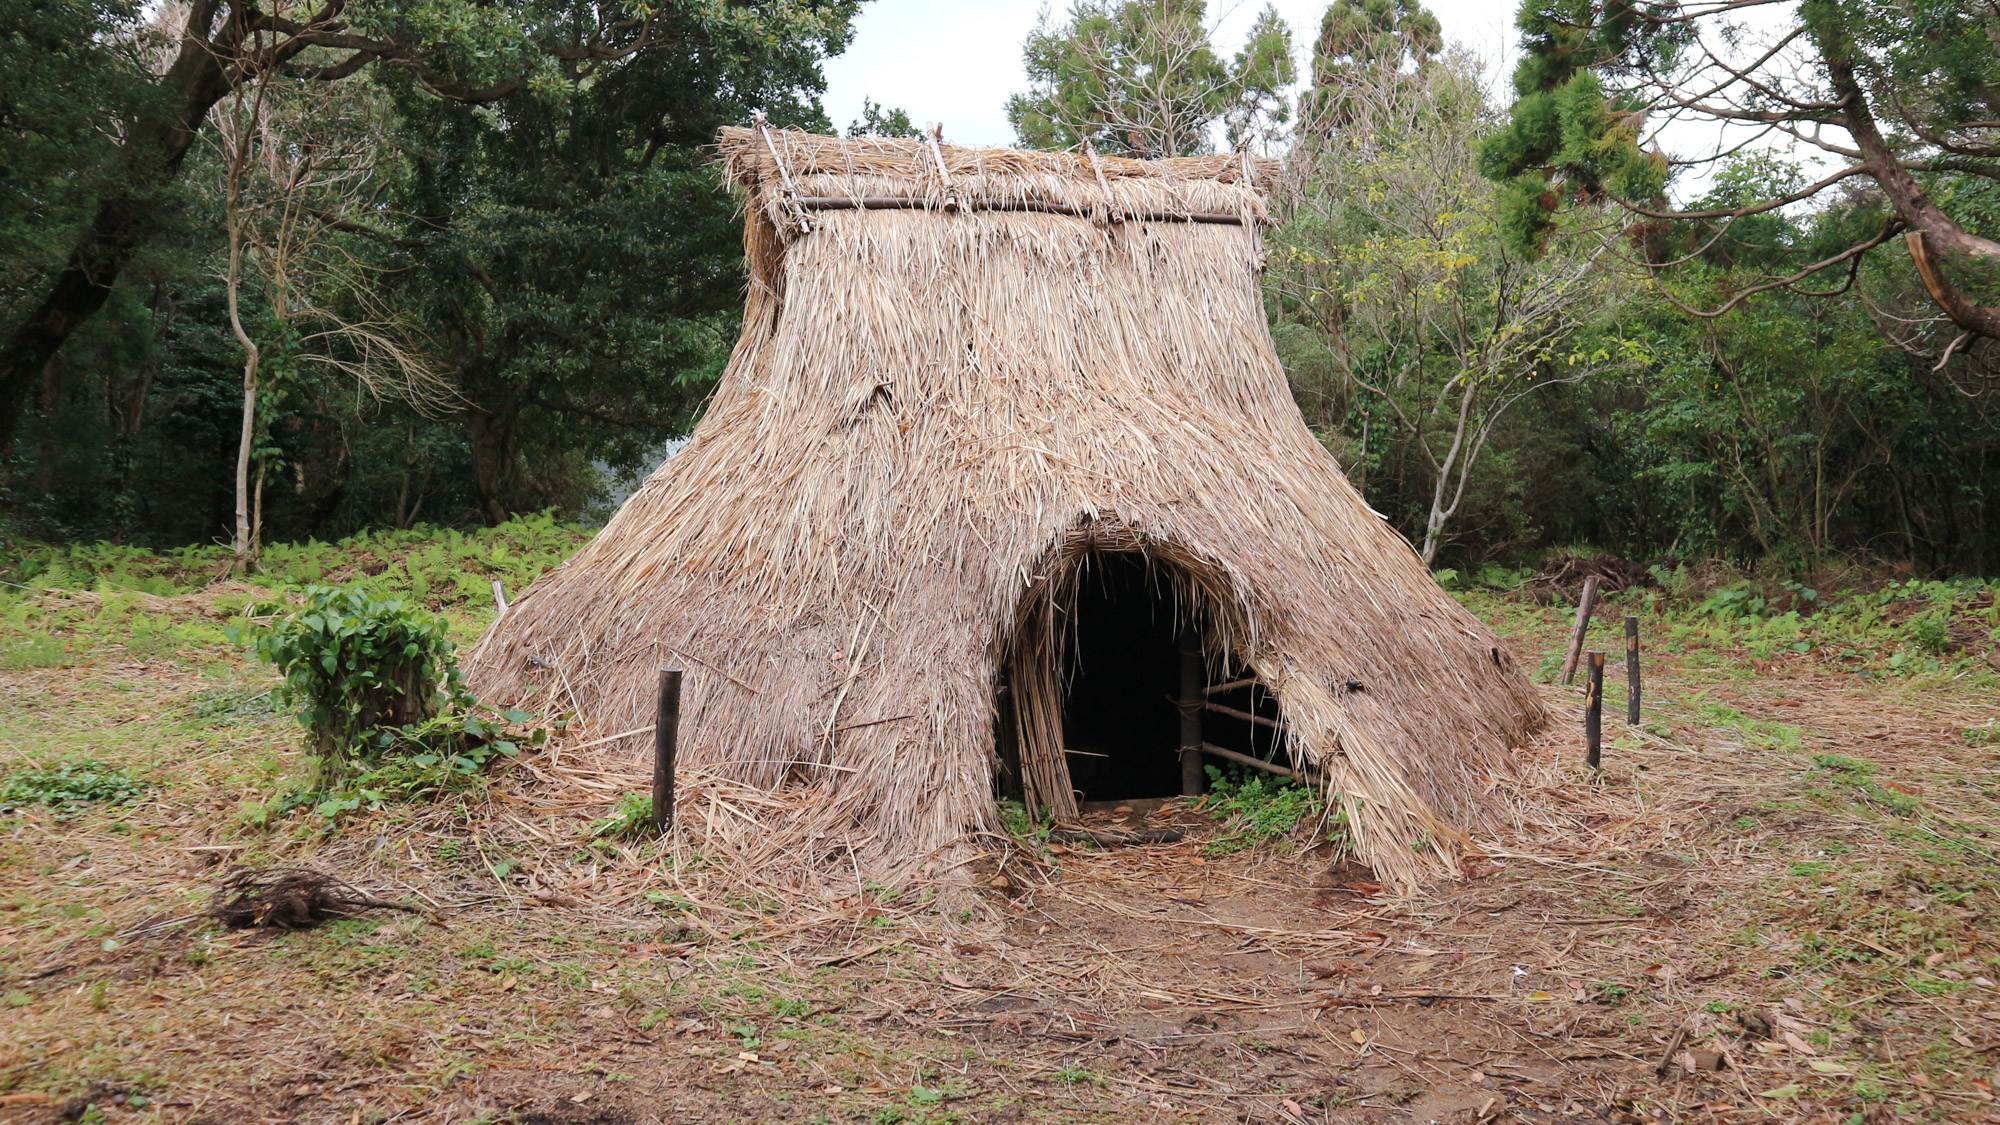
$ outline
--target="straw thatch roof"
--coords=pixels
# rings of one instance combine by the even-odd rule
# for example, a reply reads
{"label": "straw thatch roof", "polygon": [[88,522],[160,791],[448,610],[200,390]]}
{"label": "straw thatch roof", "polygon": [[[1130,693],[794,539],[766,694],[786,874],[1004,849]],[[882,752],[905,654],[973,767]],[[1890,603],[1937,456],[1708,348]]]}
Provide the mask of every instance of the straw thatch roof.
{"label": "straw thatch roof", "polygon": [[[1272,351],[1261,299],[1263,193],[1276,166],[1231,155],[1151,162],[730,128],[720,142],[729,180],[747,195],[748,300],[740,342],[691,443],[646,482],[588,547],[526,591],[472,652],[469,675],[483,697],[574,707],[597,737],[650,725],[659,667],[687,668],[682,759],[763,787],[811,793],[785,853],[798,862],[853,864],[892,881],[997,827],[995,680],[1008,669],[1023,702],[1050,683],[1050,621],[1090,551],[1143,550],[1202,624],[1210,663],[1247,662],[1281,702],[1292,758],[1324,778],[1348,817],[1360,856],[1403,884],[1455,870],[1458,844],[1496,815],[1481,799],[1542,707],[1490,632],[1436,586],[1405,540],[1367,507],[1304,424]],[[1020,705],[1024,772],[1054,768],[1034,758],[1034,708]],[[637,735],[593,750],[626,756],[648,753]],[[1041,803],[1061,811],[1071,795],[1043,781]]]}

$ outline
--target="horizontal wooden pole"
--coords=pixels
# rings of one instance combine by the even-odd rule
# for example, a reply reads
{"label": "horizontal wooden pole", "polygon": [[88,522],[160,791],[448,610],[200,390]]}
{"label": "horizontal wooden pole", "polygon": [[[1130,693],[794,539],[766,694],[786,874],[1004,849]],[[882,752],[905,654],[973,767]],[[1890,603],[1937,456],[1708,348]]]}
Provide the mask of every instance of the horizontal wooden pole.
{"label": "horizontal wooden pole", "polygon": [[1211,695],[1220,694],[1258,684],[1260,681],[1254,677],[1250,677],[1231,681],[1221,684],[1211,686],[1204,689],[1204,694]]}
{"label": "horizontal wooden pole", "polygon": [[[929,199],[920,197],[886,196],[800,196],[795,201],[803,208],[811,210],[864,209],[893,209],[942,210]],[[1116,217],[1129,221],[1154,222],[1185,222],[1242,225],[1241,215],[1227,212],[1124,211],[1115,213]],[[1085,218],[1093,217],[1091,210],[1066,204],[1032,200],[983,201],[964,209],[974,211],[1014,211],[1049,213]]]}
{"label": "horizontal wooden pole", "polygon": [[1294,780],[1304,780],[1296,771],[1250,755],[1219,747],[1212,744],[1202,743],[1202,750],[1206,754],[1242,764]]}
{"label": "horizontal wooden pole", "polygon": [[1277,721],[1210,701],[1204,703],[1204,707],[1208,710],[1241,720],[1265,726],[1272,729],[1282,729],[1282,725]]}

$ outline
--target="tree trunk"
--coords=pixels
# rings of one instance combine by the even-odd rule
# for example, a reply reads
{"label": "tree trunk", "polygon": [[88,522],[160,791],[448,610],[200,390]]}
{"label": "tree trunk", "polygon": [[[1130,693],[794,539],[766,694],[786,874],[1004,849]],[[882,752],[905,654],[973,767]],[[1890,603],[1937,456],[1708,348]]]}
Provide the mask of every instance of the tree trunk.
{"label": "tree trunk", "polygon": [[491,527],[503,522],[510,516],[509,502],[514,471],[513,435],[519,407],[507,406],[497,413],[476,407],[467,411],[465,415],[470,443],[481,517]]}
{"label": "tree trunk", "polygon": [[233,550],[238,568],[247,571],[254,555],[255,547],[251,515],[249,467],[254,441],[257,395],[257,371],[260,356],[255,344],[245,336],[246,355],[244,373],[242,418],[234,478],[235,496],[235,531]]}
{"label": "tree trunk", "polygon": [[[230,327],[244,353],[241,426],[234,476],[234,528],[233,551],[236,569],[246,574],[252,562],[255,534],[251,520],[251,501],[249,493],[249,466],[254,446],[259,370],[262,350],[243,325],[239,297],[244,252],[243,219],[239,204],[241,190],[240,167],[231,170],[228,182],[229,197],[226,215],[228,242],[226,282],[226,302]],[[232,153],[232,159],[243,160],[242,153]]]}
{"label": "tree trunk", "polygon": [[[211,108],[230,89],[222,60],[227,45],[209,41],[208,34],[220,4],[209,0],[192,5],[176,58],[158,84],[163,106],[129,124],[117,158],[118,173],[99,201],[93,217],[35,311],[17,326],[0,349],[0,450],[12,443],[30,389],[69,337],[103,307],[119,274],[137,249],[161,228],[159,190],[172,181]],[[232,9],[219,40],[239,39],[240,12]]]}

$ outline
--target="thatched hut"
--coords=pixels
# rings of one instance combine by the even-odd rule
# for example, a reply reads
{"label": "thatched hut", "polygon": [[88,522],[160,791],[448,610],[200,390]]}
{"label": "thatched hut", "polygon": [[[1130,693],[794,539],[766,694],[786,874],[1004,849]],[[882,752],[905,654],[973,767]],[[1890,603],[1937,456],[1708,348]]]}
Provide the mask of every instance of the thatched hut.
{"label": "thatched hut", "polygon": [[[474,688],[491,701],[553,696],[603,734],[648,726],[660,667],[686,668],[682,760],[767,789],[804,792],[792,855],[809,864],[834,840],[877,878],[892,881],[997,827],[1000,794],[1064,816],[1081,800],[1162,796],[1199,783],[1198,763],[1229,750],[1315,779],[1345,813],[1359,856],[1404,885],[1455,869],[1458,845],[1495,815],[1482,798],[1543,710],[1493,634],[1440,590],[1405,540],[1366,505],[1303,423],[1273,352],[1262,307],[1260,226],[1274,164],[1233,155],[1153,161],[954,147],[920,140],[839,139],[759,128],[726,130],[720,144],[729,180],[745,194],[749,291],[740,341],[690,444],[652,476],[587,547],[527,590],[482,639],[468,662]],[[641,756],[650,741],[635,735],[598,752]],[[1197,715],[1211,752],[1180,752]]]}

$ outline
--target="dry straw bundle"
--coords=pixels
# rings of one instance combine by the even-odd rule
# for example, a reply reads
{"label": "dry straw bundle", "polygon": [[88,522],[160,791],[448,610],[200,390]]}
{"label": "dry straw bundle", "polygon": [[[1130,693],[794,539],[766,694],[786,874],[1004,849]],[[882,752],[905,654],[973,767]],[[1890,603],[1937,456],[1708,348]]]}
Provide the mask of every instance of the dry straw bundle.
{"label": "dry straw bundle", "polygon": [[[749,305],[729,367],[689,446],[646,482],[593,542],[522,595],[471,654],[472,684],[486,699],[575,709],[596,738],[649,725],[657,668],[686,667],[682,759],[750,787],[805,795],[775,842],[794,863],[860,868],[897,882],[996,831],[996,684],[1005,672],[1022,700],[1054,681],[1055,613],[1094,552],[1137,550],[1168,580],[1214,667],[1247,663],[1283,706],[1289,753],[1344,805],[1361,856],[1402,885],[1453,871],[1465,833],[1491,823],[1484,793],[1511,766],[1509,747],[1543,719],[1542,705],[1487,629],[1436,587],[1406,542],[1365,504],[1304,425],[1271,348],[1260,295],[1262,197],[1275,166],[1234,156],[1144,162],[1073,154],[961,149],[924,141],[839,139],[761,129],[723,132],[727,176],[748,196]],[[1046,714],[1020,706],[1019,755],[1031,801],[1060,812],[1073,807]],[[631,760],[646,744],[639,736],[602,741],[591,752]]]}

